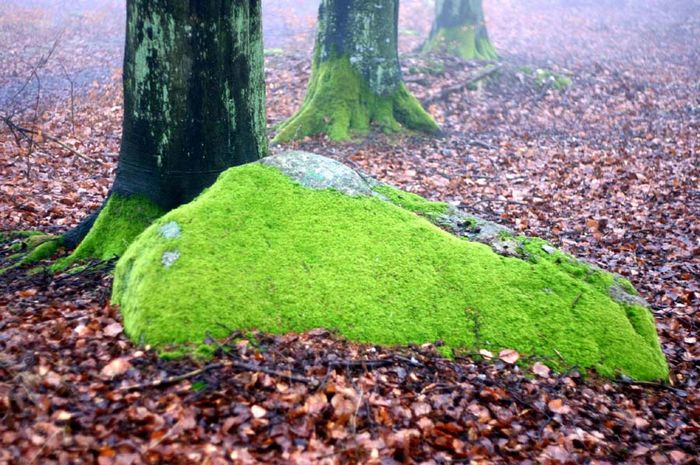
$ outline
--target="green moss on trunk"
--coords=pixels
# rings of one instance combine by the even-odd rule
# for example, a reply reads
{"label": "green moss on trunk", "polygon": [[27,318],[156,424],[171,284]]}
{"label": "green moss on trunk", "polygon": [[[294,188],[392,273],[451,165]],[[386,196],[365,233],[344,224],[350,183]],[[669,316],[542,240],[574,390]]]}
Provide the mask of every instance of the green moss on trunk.
{"label": "green moss on trunk", "polygon": [[304,102],[299,111],[288,121],[283,124],[274,142],[283,142],[325,132],[332,140],[346,140],[354,134],[367,133],[373,125],[385,132],[397,132],[404,128],[431,133],[439,131],[437,124],[405,87],[402,79],[397,47],[398,35],[398,0],[377,1],[373,0],[322,0],[319,10],[318,28],[311,76]]}
{"label": "green moss on trunk", "polygon": [[70,256],[57,261],[52,268],[56,271],[64,269],[79,260],[93,258],[108,259],[121,256],[134,239],[154,221],[165,213],[151,201],[142,196],[131,196],[127,197],[112,193],[88,234]]}
{"label": "green moss on trunk", "polygon": [[498,55],[489,38],[484,21],[482,0],[439,0],[436,6],[436,17],[429,37],[423,46],[422,52],[427,53],[436,52],[459,57],[466,60],[498,60]]}
{"label": "green moss on trunk", "polygon": [[373,124],[385,132],[398,132],[404,127],[415,130],[431,133],[437,132],[439,128],[433,119],[401,82],[396,90],[385,96],[381,96],[374,93],[358,71],[351,65],[349,57],[345,56],[336,59],[324,61],[314,67],[304,103],[300,109],[292,118],[281,125],[273,142],[285,142],[311,135],[325,133],[333,140],[345,140],[350,138],[352,134],[362,134],[368,132]]}

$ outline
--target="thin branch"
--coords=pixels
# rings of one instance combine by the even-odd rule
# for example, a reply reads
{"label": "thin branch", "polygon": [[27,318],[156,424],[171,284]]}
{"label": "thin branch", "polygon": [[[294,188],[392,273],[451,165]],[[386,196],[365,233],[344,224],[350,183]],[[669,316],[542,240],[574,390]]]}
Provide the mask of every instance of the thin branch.
{"label": "thin branch", "polygon": [[[55,143],[79,158],[85,161],[98,165],[104,165],[101,161],[91,158],[69,146],[56,137],[45,132],[30,128],[22,127],[16,124],[8,117],[5,117],[1,120],[12,130],[14,130],[22,134],[30,140],[30,144],[34,142],[34,136],[40,136]],[[26,135],[30,133],[31,139]]]}
{"label": "thin branch", "polygon": [[426,99],[422,103],[426,107],[438,101],[446,100],[452,93],[460,92],[469,86],[490,76],[503,67],[502,63],[496,65],[487,67],[476,73],[466,80],[456,85],[445,87],[437,94]]}

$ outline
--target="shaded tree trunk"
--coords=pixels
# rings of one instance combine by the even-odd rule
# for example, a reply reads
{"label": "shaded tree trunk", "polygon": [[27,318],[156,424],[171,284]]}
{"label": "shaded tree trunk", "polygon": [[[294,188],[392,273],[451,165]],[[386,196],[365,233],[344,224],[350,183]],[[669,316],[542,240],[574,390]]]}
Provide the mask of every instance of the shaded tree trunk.
{"label": "shaded tree trunk", "polygon": [[423,52],[437,52],[457,56],[463,59],[470,59],[493,60],[497,59],[498,55],[489,38],[485,24],[483,11],[482,0],[437,0],[436,7],[436,16],[428,39],[423,47]]}
{"label": "shaded tree trunk", "polygon": [[[123,81],[124,91],[124,113],[122,141],[116,177],[108,199],[96,218],[87,217],[86,222],[94,222],[90,228],[80,227],[76,230],[87,234],[68,261],[88,257],[107,258],[121,254],[129,243],[151,222],[163,213],[189,201],[214,182],[218,175],[229,167],[257,160],[267,151],[260,0],[199,0],[195,2],[160,0],[128,0],[127,5],[127,23]],[[81,238],[69,233],[65,239],[74,243]]]}
{"label": "shaded tree trunk", "polygon": [[281,126],[275,141],[280,142],[302,138],[308,135],[326,133],[331,139],[340,140],[349,138],[351,134],[367,132],[373,124],[388,132],[398,131],[403,127],[428,132],[438,132],[437,125],[405,87],[400,70],[397,45],[398,37],[398,0],[322,0],[319,10],[318,28],[310,80],[303,105],[295,115]]}

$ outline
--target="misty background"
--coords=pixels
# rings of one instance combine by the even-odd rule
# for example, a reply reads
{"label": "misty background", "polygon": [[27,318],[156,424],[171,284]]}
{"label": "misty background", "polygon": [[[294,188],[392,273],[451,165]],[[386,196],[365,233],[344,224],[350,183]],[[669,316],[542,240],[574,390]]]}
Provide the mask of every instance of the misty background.
{"label": "misty background", "polygon": [[[570,67],[624,61],[644,69],[646,60],[660,60],[669,66],[684,65],[678,72],[687,72],[688,66],[700,70],[700,0],[647,0],[643,1],[611,0],[596,1],[588,0],[485,0],[487,26],[493,42],[503,57],[535,65]],[[63,95],[72,88],[77,93],[93,90],[120,77],[124,39],[125,1],[118,0],[4,0],[0,15],[0,92],[0,108],[29,102],[35,98],[38,85],[35,81],[18,95],[39,60],[54,48],[49,61],[38,72],[43,100]],[[269,55],[291,54],[311,57],[318,0],[263,0],[265,46]],[[435,3],[430,0],[401,0],[400,51],[405,54],[415,50],[429,33]],[[659,57],[658,49],[668,52]]]}

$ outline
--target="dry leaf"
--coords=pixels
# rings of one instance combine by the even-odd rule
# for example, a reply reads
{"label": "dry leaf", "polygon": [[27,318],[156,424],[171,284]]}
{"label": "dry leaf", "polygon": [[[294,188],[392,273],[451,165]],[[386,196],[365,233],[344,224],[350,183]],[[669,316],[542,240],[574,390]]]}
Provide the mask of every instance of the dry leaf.
{"label": "dry leaf", "polygon": [[516,363],[519,359],[520,358],[520,354],[516,351],[511,349],[503,349],[499,354],[499,359],[507,363],[512,364]]}
{"label": "dry leaf", "polygon": [[128,359],[124,358],[118,358],[113,360],[101,370],[101,375],[110,378],[124,374],[127,371],[132,367]]}
{"label": "dry leaf", "polygon": [[105,327],[103,331],[105,335],[109,337],[113,337],[118,335],[123,332],[123,328],[121,324],[115,322]]}
{"label": "dry leaf", "polygon": [[253,405],[251,408],[251,412],[254,418],[258,419],[262,418],[267,415],[267,410],[264,408],[258,405]]}
{"label": "dry leaf", "polygon": [[532,367],[532,372],[539,376],[544,378],[548,378],[550,374],[550,368],[540,362],[536,362]]}

